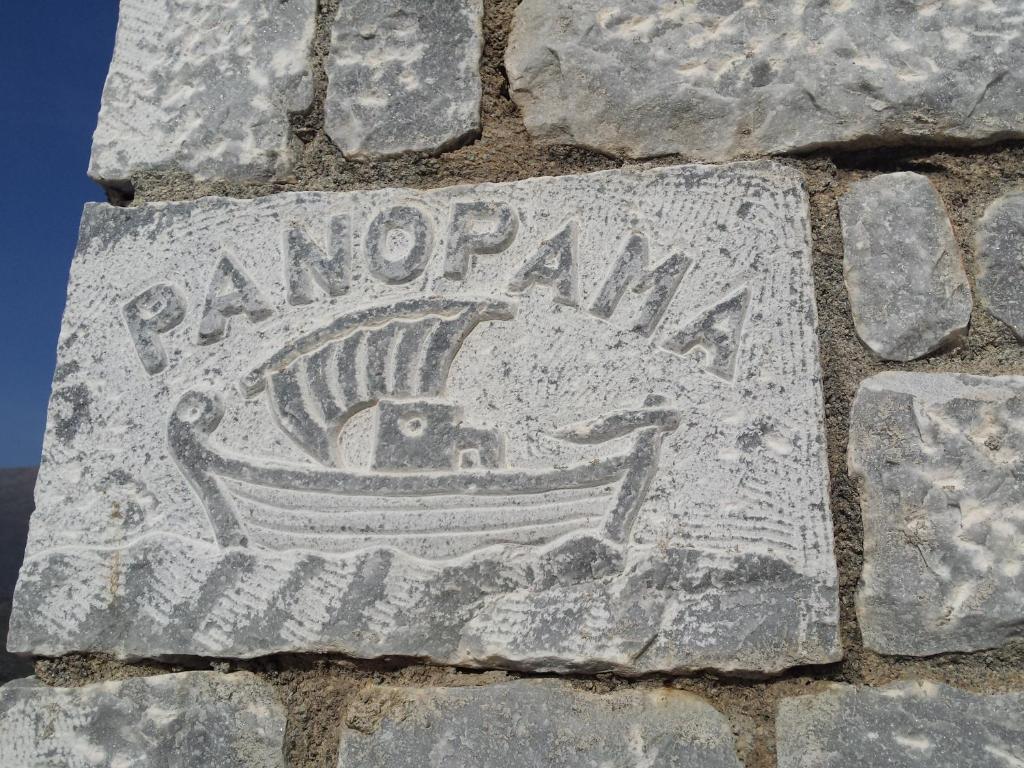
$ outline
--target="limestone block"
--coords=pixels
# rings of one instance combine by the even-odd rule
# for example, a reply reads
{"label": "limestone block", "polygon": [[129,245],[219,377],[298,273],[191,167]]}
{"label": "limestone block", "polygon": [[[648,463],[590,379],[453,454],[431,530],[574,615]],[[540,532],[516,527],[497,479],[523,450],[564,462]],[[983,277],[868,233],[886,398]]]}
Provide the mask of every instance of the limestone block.
{"label": "limestone block", "polygon": [[853,404],[850,429],[849,470],[859,485],[864,531],[864,566],[856,604],[865,646],[886,654],[921,655],[992,648],[1024,635],[1024,569],[1020,560],[1024,539],[1024,487],[1018,467],[1024,444],[1024,377],[886,373],[864,381]]}
{"label": "limestone block", "polygon": [[893,173],[855,183],[839,202],[844,243],[844,275],[856,329],[861,340],[882,359],[908,361],[925,355],[964,336],[972,310],[972,295],[960,252],[940,196],[927,178],[916,173]]}
{"label": "limestone block", "polygon": [[342,731],[338,768],[419,768],[428,762],[450,768],[571,768],[582,766],[614,766],[618,768],[668,768],[672,766],[699,766],[703,768],[740,768],[729,721],[701,698],[674,690],[621,691],[605,694],[587,693],[560,682],[534,680],[476,687],[448,688],[379,688],[366,694],[366,714],[349,712],[350,726]]}
{"label": "limestone block", "polygon": [[0,688],[0,765],[11,768],[238,768],[284,768],[285,711],[271,686],[250,673],[191,672],[86,685],[78,688],[50,688],[32,678],[15,681]]}
{"label": "limestone block", "polygon": [[1024,84],[1024,24],[1019,1],[912,3],[901,0],[866,0],[810,3],[803,0],[674,2],[636,0],[615,4],[600,0],[524,0],[517,8],[506,58],[512,96],[521,108],[528,131],[541,140],[585,146],[620,155],[646,157],[676,153],[695,159],[722,160],[757,154],[803,151],[824,147],[886,146],[913,143],[978,143],[1024,136],[1021,95]]}
{"label": "limestone block", "polygon": [[980,695],[925,681],[908,681],[877,689],[838,685],[823,694],[782,699],[776,721],[778,768],[860,768],[864,766],[889,766],[896,768],[1008,768],[1020,764],[1024,754],[1024,694]]}
{"label": "limestone block", "polygon": [[38,499],[12,620],[12,648],[46,654],[90,650],[125,655],[193,654],[248,657],[284,651],[337,651],[355,656],[408,655],[454,664],[552,670],[769,670],[836,659],[836,590],[805,191],[796,171],[761,163],[620,171],[448,189],[284,194],[251,201],[221,199],[86,210],[62,331]]}
{"label": "limestone block", "polygon": [[1024,191],[1004,195],[991,204],[978,224],[977,235],[977,259],[978,271],[976,282],[980,297],[990,312],[997,318],[1008,325],[1019,338],[1024,339]]}
{"label": "limestone block", "polygon": [[332,45],[327,67],[329,82],[325,111],[327,133],[345,155],[355,157],[391,156],[409,152],[437,153],[454,147],[479,133],[481,92],[480,63],[483,41],[481,0],[348,0],[340,4],[332,32]]}
{"label": "limestone block", "polygon": [[237,0],[211,3],[204,0],[122,0],[114,55],[106,81],[88,175],[110,185],[122,184],[144,171],[184,171],[200,179],[251,180],[284,175],[291,167],[289,113],[309,108],[314,90],[309,63],[317,0]]}

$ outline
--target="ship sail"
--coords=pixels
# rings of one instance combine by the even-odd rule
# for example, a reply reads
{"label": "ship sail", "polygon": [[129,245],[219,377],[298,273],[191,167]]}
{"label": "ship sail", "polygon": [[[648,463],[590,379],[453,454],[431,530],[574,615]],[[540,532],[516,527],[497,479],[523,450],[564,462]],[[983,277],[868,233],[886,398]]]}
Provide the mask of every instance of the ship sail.
{"label": "ship sail", "polygon": [[485,321],[511,319],[515,307],[509,302],[434,298],[413,300],[360,311],[337,319],[331,325],[300,338],[247,375],[241,383],[249,397],[265,391],[280,428],[313,458],[326,466],[340,466],[340,435],[345,425],[356,413],[386,398],[429,398],[442,396],[452,363],[462,343],[478,324]]}

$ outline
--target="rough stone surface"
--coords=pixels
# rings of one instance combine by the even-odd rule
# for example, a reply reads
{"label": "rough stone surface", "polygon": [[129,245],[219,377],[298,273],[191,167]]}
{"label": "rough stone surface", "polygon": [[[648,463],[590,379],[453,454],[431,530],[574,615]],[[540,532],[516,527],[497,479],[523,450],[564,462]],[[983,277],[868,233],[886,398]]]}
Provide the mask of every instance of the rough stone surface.
{"label": "rough stone surface", "polygon": [[900,0],[813,2],[804,0],[676,2],[637,0],[617,5],[601,0],[524,0],[517,11],[506,59],[512,93],[532,134],[543,140],[581,145],[636,158],[681,152],[691,158],[722,160],[744,155],[808,150],[825,146],[874,146],[912,143],[983,142],[1024,135],[1021,95],[1024,81],[1024,20],[1019,1],[911,3]]}
{"label": "rough stone surface", "polygon": [[865,646],[885,654],[918,655],[991,648],[1024,635],[1024,567],[1020,558],[1024,540],[1024,485],[1019,468],[1024,447],[1024,377],[885,373],[865,381],[852,405],[848,469],[859,485],[864,531],[864,568],[856,603]]}
{"label": "rough stone surface", "polygon": [[925,355],[965,335],[971,314],[972,296],[960,251],[940,196],[926,177],[906,172],[882,175],[853,184],[840,203],[844,245],[844,276],[857,333],[865,344],[883,359],[909,361]]}
{"label": "rough stone surface", "polygon": [[315,22],[316,0],[234,0],[214,3],[201,0],[122,0],[114,56],[106,82],[88,174],[101,182],[117,185],[144,171],[184,171],[200,179],[248,180],[273,178],[286,172],[291,164],[289,112],[308,109],[314,93],[309,58]]}
{"label": "rough stone surface", "polygon": [[562,682],[522,681],[483,687],[453,688],[381,688],[366,701],[368,714],[376,720],[371,728],[358,712],[342,732],[338,768],[419,768],[427,763],[452,768],[575,768],[579,766],[615,766],[619,768],[662,768],[692,766],[703,768],[740,768],[729,721],[701,698],[674,690],[628,691],[598,694],[576,690]]}
{"label": "rough stone surface", "polygon": [[1024,253],[1024,191],[1018,191],[999,198],[988,207],[978,225],[977,234],[977,258],[978,271],[976,282],[981,299],[992,314],[1010,327],[1019,338],[1024,339]]}
{"label": "rough stone surface", "polygon": [[327,65],[329,84],[325,109],[327,133],[344,155],[358,157],[389,156],[415,151],[438,152],[452,147],[479,133],[481,93],[480,64],[482,45],[482,0],[348,0],[341,2],[332,33],[332,49]]}
{"label": "rough stone surface", "polygon": [[1024,694],[979,695],[931,682],[911,681],[876,689],[839,685],[824,694],[783,699],[776,720],[778,768],[859,768],[863,766],[885,766],[889,768],[1013,768],[1024,763]]}
{"label": "rough stone surface", "polygon": [[408,655],[464,665],[636,672],[706,668],[767,671],[838,658],[836,591],[805,193],[797,172],[769,163],[622,171],[439,190],[285,194],[251,201],[213,199],[121,209],[93,205],[86,210],[59,347],[36,511],[12,620],[11,647],[50,655],[75,650],[141,655],[255,656],[280,651],[338,651],[361,657]]}
{"label": "rough stone surface", "polygon": [[222,674],[209,672],[192,672],[89,685],[78,688],[49,688],[33,678],[15,681],[0,688],[0,765],[10,768],[258,768],[284,768],[285,712],[272,687],[249,673]]}

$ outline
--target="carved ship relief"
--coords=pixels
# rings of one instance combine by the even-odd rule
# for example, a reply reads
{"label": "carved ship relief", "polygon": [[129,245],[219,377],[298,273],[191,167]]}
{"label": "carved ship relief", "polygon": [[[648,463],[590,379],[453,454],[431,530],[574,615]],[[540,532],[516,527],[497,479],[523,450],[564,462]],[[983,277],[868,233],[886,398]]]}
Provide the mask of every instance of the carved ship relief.
{"label": "carved ship relief", "polygon": [[[629,436],[633,440],[627,451],[566,467],[543,470],[507,468],[503,435],[464,423],[462,408],[446,399],[448,373],[462,344],[480,323],[513,319],[516,308],[511,301],[423,298],[357,311],[295,341],[246,375],[240,385],[248,398],[264,396],[277,426],[312,459],[305,464],[239,457],[210,441],[224,414],[219,397],[194,390],[182,396],[169,421],[169,442],[173,456],[204,504],[219,544],[224,547],[258,547],[340,553],[384,546],[429,559],[453,558],[499,544],[541,545],[587,531],[614,545],[624,545],[655,473],[663,435],[679,427],[679,414],[653,394],[636,410],[620,411],[557,431],[556,438],[589,446]],[[352,418],[366,409],[375,409],[375,432],[369,471],[346,467],[341,444]]]}

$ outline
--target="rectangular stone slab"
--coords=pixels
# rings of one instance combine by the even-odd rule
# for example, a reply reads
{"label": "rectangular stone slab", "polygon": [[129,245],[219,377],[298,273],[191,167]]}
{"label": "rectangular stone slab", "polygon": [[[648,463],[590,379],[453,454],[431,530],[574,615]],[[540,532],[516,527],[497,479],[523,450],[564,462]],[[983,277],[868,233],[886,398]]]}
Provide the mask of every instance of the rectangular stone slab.
{"label": "rectangular stone slab", "polygon": [[837,0],[833,2],[712,0],[697,2],[574,0],[524,0],[517,6],[505,58],[511,95],[521,109],[527,129],[537,140],[588,147],[629,157],[651,157],[677,153],[696,160],[728,160],[744,156],[816,150],[826,147],[854,148],[914,144],[980,144],[1024,136],[1020,95],[1024,82],[1024,27],[1019,0],[927,3],[902,0]]}
{"label": "rectangular stone slab", "polygon": [[983,216],[976,224],[977,289],[982,301],[990,313],[1008,326],[1019,339],[1024,340],[1024,304],[1019,287],[1024,279],[1024,191],[1017,190],[1001,196],[988,205]]}
{"label": "rectangular stone slab", "polygon": [[877,355],[886,360],[911,361],[965,338],[972,310],[972,294],[957,242],[941,197],[927,176],[911,172],[883,174],[852,183],[839,202],[844,251],[843,266],[851,313],[859,338]]}
{"label": "rectangular stone slab", "polygon": [[272,687],[247,671],[228,675],[210,672],[190,672],[87,685],[79,688],[51,688],[32,678],[15,681],[0,688],[0,764],[8,768],[121,768],[150,766],[157,768],[284,768],[285,711]]}
{"label": "rectangular stone slab", "polygon": [[1024,491],[1018,466],[1024,447],[1024,377],[894,373],[879,374],[863,382],[853,403],[850,426],[849,471],[859,485],[864,531],[864,565],[857,597],[857,609],[865,646],[884,654],[924,655],[998,647],[1024,635],[1024,565],[1020,562],[1024,541]]}
{"label": "rectangular stone slab", "polygon": [[348,0],[340,4],[332,29],[331,51],[325,65],[329,82],[325,102],[325,130],[336,147],[347,156],[362,158],[399,155],[408,152],[437,153],[457,146],[479,133],[481,92],[480,63],[483,41],[483,0]]}
{"label": "rectangular stone slab", "polygon": [[237,0],[223,4],[201,0],[121,0],[114,54],[104,89],[88,174],[104,184],[117,185],[148,171],[183,171],[201,179],[266,179],[285,174],[292,168],[294,139],[290,131],[289,114],[310,108],[314,85],[309,61],[317,10],[316,0]]}
{"label": "rectangular stone slab", "polygon": [[896,768],[1012,768],[1019,765],[1024,754],[1024,694],[981,695],[926,681],[908,681],[876,689],[839,685],[823,694],[782,699],[776,720],[778,768],[860,768],[864,766],[892,766]]}
{"label": "rectangular stone slab", "polygon": [[337,651],[361,657],[408,655],[453,664],[639,672],[707,668],[765,671],[837,659],[836,598],[805,191],[796,172],[770,163],[623,171],[438,190],[287,194],[250,201],[215,199],[127,208],[88,207],[72,274],[28,554],[15,601],[11,646],[26,652],[102,651],[124,656],[179,654],[249,657],[284,651]]}
{"label": "rectangular stone slab", "polygon": [[653,766],[699,766],[703,768],[740,768],[729,721],[702,698],[673,690],[627,691],[599,694],[577,690],[565,683],[547,680],[524,681],[475,687],[429,688],[378,687],[363,690],[356,709],[350,710],[340,740],[338,768],[422,768],[429,755],[430,764],[454,768],[573,768],[580,766],[614,766],[618,768],[649,768]]}

